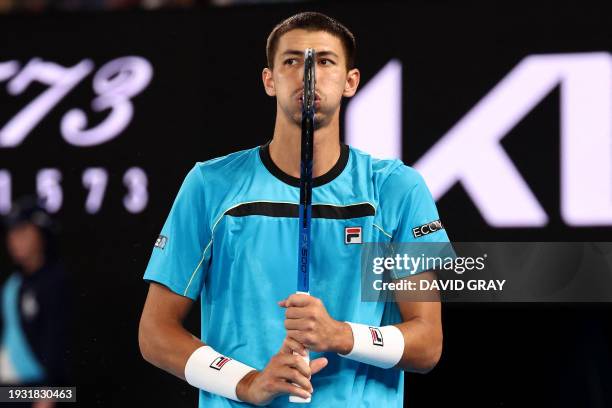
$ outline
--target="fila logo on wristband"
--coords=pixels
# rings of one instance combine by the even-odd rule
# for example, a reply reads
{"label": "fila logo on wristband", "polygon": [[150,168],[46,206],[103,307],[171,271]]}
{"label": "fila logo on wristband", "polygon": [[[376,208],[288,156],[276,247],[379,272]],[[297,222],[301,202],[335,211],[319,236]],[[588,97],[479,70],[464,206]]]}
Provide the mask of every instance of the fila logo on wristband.
{"label": "fila logo on wristband", "polygon": [[366,364],[373,365],[385,369],[393,367],[401,360],[404,349],[404,338],[400,329],[392,325],[379,327],[356,323],[346,322],[351,328],[354,340],[352,349],[347,355],[339,354],[340,356]]}
{"label": "fila logo on wristband", "polygon": [[216,369],[217,370],[221,370],[225,364],[231,360],[232,359],[224,356],[219,356],[214,360],[210,366],[210,368]]}
{"label": "fila logo on wristband", "polygon": [[345,244],[361,244],[362,242],[362,228],[360,227],[346,227],[345,230]]}
{"label": "fila logo on wristband", "polygon": [[[247,374],[255,369],[240,362],[225,356],[218,352],[208,345],[204,345],[194,351],[187,361],[185,368],[185,379],[191,385],[205,391],[240,402],[240,400],[236,394],[236,387],[240,380]],[[211,372],[210,369],[216,370]]]}
{"label": "fila logo on wristband", "polygon": [[369,327],[370,332],[372,339],[373,345],[379,346],[383,346],[383,337],[381,332],[378,328],[374,327]]}

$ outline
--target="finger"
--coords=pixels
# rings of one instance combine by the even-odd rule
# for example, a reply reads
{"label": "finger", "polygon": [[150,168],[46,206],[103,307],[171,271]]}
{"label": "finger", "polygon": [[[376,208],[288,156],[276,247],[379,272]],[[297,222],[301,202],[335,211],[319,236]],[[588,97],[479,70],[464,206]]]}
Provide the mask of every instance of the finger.
{"label": "finger", "polygon": [[312,374],[311,369],[308,362],[305,360],[304,356],[296,355],[294,353],[292,362],[288,365],[296,369],[303,375],[308,379],[310,379]]}
{"label": "finger", "polygon": [[312,360],[310,363],[310,366],[312,375],[313,375],[319,372],[325,367],[327,366],[328,362],[327,358],[323,357]]}
{"label": "finger", "polygon": [[311,330],[314,323],[310,321],[310,319],[303,318],[299,318],[297,319],[285,319],[284,322],[285,329],[290,330],[295,330],[304,331]]}
{"label": "finger", "polygon": [[311,308],[307,307],[301,307],[291,306],[286,308],[285,315],[286,318],[294,319],[308,317],[313,314]]}
{"label": "finger", "polygon": [[294,351],[302,355],[307,355],[306,351],[304,346],[292,338],[286,337],[283,342],[279,351],[279,354],[292,355]]}
{"label": "finger", "polygon": [[310,378],[312,374],[310,367],[306,361],[305,361],[303,356],[297,355],[292,353],[291,355],[283,354],[278,356],[278,364],[283,367],[289,367],[298,370],[301,374],[307,378]]}
{"label": "finger", "polygon": [[[292,354],[292,352],[296,352],[300,354],[301,355],[306,356],[307,354],[304,346],[298,342],[291,338],[287,337],[286,337],[283,343],[283,348],[280,348],[282,349],[284,354]],[[289,350],[289,352],[285,352],[285,348]]]}
{"label": "finger", "polygon": [[279,301],[278,300],[277,304],[282,307],[287,307],[286,304],[286,299],[283,300]]}
{"label": "finger", "polygon": [[312,302],[313,298],[312,296],[304,294],[297,294],[297,293],[289,296],[286,300],[286,306],[289,307],[293,306],[296,307],[303,307],[308,305]]}
{"label": "finger", "polygon": [[306,390],[287,382],[281,381],[275,387],[278,393],[288,394],[300,397],[306,399],[311,398],[311,393]]}
{"label": "finger", "polygon": [[288,366],[284,366],[276,369],[276,374],[277,378],[288,381],[295,384],[311,393],[312,391],[312,387],[311,383],[308,378],[296,369]]}
{"label": "finger", "polygon": [[310,344],[306,341],[306,335],[302,332],[298,330],[287,330],[287,337],[288,337],[296,341],[301,344],[307,348],[309,348]]}
{"label": "finger", "polygon": [[285,338],[283,342],[279,351],[279,354],[293,354],[292,344],[295,342],[296,343],[297,343],[294,339]]}

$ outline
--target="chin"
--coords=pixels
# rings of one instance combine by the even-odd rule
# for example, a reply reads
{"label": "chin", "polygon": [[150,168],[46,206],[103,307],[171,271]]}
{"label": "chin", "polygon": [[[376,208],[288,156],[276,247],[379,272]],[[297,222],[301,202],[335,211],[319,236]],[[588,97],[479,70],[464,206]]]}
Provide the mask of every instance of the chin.
{"label": "chin", "polygon": [[329,116],[328,116],[321,114],[316,114],[315,117],[315,129],[320,129],[326,127],[329,123]]}
{"label": "chin", "polygon": [[293,122],[299,127],[301,127],[301,111],[300,113],[296,113],[293,117]]}
{"label": "chin", "polygon": [[[324,114],[320,112],[316,112],[318,113],[315,113],[315,129],[319,129],[324,127],[328,125],[329,123],[329,116]],[[299,111],[293,114],[292,118],[294,123],[299,127],[301,127],[302,116],[302,112],[300,109]]]}

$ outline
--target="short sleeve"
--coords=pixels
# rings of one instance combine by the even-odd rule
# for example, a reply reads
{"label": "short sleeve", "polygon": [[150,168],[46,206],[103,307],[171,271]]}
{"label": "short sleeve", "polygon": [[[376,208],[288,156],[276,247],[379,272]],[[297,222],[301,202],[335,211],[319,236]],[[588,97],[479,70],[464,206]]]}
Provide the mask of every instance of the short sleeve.
{"label": "short sleeve", "polygon": [[196,300],[200,295],[207,270],[210,262],[212,241],[211,236],[211,231],[206,212],[204,189],[204,181],[200,167],[196,164],[188,173],[181,186],[159,236],[154,245],[144,276],[144,280],[157,282],[164,285],[177,294]]}
{"label": "short sleeve", "polygon": [[[401,164],[393,170],[384,183],[381,194],[385,201],[384,211],[391,213],[392,224],[396,226],[391,233],[391,244],[394,252],[408,253],[412,256],[425,253],[430,256],[438,256],[444,253],[453,253],[451,245],[448,245],[449,239],[439,215],[433,198],[422,176],[412,168]],[[395,278],[404,277],[405,272],[394,270],[391,275]],[[411,274],[415,274],[425,271],[422,267]]]}

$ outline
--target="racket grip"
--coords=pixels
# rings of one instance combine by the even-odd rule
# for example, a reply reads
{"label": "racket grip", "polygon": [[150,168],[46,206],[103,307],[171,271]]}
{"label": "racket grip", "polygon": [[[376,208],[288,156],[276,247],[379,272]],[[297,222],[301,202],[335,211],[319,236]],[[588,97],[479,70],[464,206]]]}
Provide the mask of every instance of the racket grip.
{"label": "racket grip", "polygon": [[[289,402],[296,403],[309,403],[311,402],[311,398],[307,398],[307,399],[301,397],[290,395],[289,398]],[[294,351],[293,354],[295,355],[299,355],[303,358],[307,365],[309,365],[310,361],[309,349],[305,349],[306,353],[306,356],[302,356]],[[309,295],[309,292],[298,291],[295,293]]]}
{"label": "racket grip", "polygon": [[[311,398],[306,399],[298,396],[290,395],[289,398],[289,402],[296,403],[309,403],[311,402]],[[293,354],[296,355],[300,355],[309,366],[310,360],[309,351],[310,350],[306,349],[307,355],[305,356],[301,355],[298,353],[294,351]]]}

